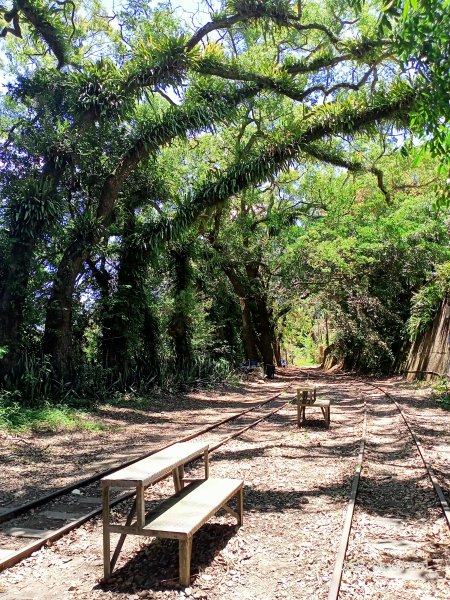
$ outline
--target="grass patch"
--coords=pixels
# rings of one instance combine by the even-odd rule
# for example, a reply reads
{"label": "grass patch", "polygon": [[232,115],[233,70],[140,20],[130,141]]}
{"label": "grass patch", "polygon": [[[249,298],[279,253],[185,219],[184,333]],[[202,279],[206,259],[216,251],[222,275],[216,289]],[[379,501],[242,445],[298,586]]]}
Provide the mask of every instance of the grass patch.
{"label": "grass patch", "polygon": [[447,380],[442,379],[442,380],[432,386],[433,388],[433,396],[440,407],[446,410],[450,411],[450,392],[449,385]]}
{"label": "grass patch", "polygon": [[103,407],[125,408],[135,410],[145,411],[162,408],[166,405],[166,401],[163,395],[138,395],[130,392],[124,393],[119,393],[117,392],[101,405]]}
{"label": "grass patch", "polygon": [[440,406],[442,408],[448,411],[450,411],[450,392],[446,392],[448,393],[443,393],[440,395],[436,397],[436,401]]}
{"label": "grass patch", "polygon": [[72,408],[63,405],[59,406],[45,405],[41,407],[34,408],[24,407],[17,403],[13,403],[6,405],[0,404],[0,428],[15,431],[39,430],[60,431],[93,431],[93,432],[110,430],[113,427],[101,423],[92,419],[88,413],[81,412]]}

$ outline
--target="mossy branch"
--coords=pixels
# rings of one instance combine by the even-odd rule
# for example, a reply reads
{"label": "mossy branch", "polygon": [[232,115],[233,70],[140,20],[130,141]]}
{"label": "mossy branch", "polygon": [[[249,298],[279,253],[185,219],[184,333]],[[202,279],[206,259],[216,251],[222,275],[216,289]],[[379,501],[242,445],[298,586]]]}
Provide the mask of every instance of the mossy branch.
{"label": "mossy branch", "polygon": [[[0,33],[0,37],[4,37],[9,33],[21,38],[22,36],[20,21],[23,20],[29,24],[37,36],[41,38],[54,54],[58,61],[58,69],[68,63],[68,40],[65,33],[63,23],[58,23],[57,10],[53,9],[44,2],[40,2],[36,0],[15,0],[12,10],[2,13],[6,22],[13,22],[14,27],[4,27]],[[58,2],[59,5],[74,4],[71,0],[64,2]],[[72,23],[73,21],[73,10],[72,12]]]}
{"label": "mossy branch", "polygon": [[124,155],[118,164],[114,172],[109,175],[103,186],[97,211],[97,217],[107,226],[112,216],[112,209],[124,182],[140,162],[152,154],[156,153],[164,146],[177,137],[185,137],[189,132],[196,131],[209,127],[233,114],[242,101],[255,94],[257,87],[237,88],[229,93],[212,93],[203,98],[203,102],[189,103],[185,106],[169,108],[159,122],[151,123],[146,126],[144,134]]}
{"label": "mossy branch", "polygon": [[302,121],[298,126],[288,130],[278,131],[267,137],[264,146],[255,151],[245,160],[241,159],[230,167],[228,171],[214,181],[209,181],[202,186],[187,199],[185,205],[174,218],[151,224],[143,234],[146,239],[145,243],[158,245],[178,235],[204,212],[223,204],[231,197],[251,186],[260,185],[269,177],[291,166],[306,147],[313,142],[338,134],[348,135],[363,130],[377,122],[406,116],[413,104],[414,92],[408,85],[399,84],[391,89],[391,93],[377,94],[369,104],[360,100],[360,105],[353,105],[345,101],[342,106],[336,106],[332,112],[324,107],[318,108],[306,123]]}
{"label": "mossy branch", "polygon": [[354,173],[363,172],[369,172],[376,176],[378,187],[385,197],[388,206],[391,202],[391,194],[385,186],[383,172],[378,168],[373,165],[369,165],[358,161],[353,161],[346,158],[345,154],[327,146],[315,144],[305,144],[303,147],[303,151],[309,155],[322,162],[325,162],[345,169]]}

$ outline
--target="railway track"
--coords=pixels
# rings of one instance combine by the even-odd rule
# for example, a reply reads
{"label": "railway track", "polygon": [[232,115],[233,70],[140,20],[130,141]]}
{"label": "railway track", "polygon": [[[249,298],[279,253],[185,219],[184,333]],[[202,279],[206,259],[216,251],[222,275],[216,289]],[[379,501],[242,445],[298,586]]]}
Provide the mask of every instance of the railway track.
{"label": "railway track", "polygon": [[[365,544],[371,549],[363,555],[371,554],[375,574],[392,580],[411,581],[418,579],[433,581],[440,576],[433,557],[433,544],[428,536],[421,540],[406,523],[404,504],[415,500],[406,481],[402,481],[402,473],[414,473],[415,480],[412,487],[433,524],[439,521],[430,504],[437,499],[443,519],[450,530],[450,510],[448,502],[408,415],[393,395],[381,387],[366,381],[357,381],[372,389],[371,395],[367,390],[360,393],[364,399],[364,417],[361,441],[343,528],[332,577],[329,586],[328,600],[336,600],[340,597],[353,597],[341,592],[341,583],[348,567],[348,556],[356,557]],[[391,491],[391,496],[384,500],[385,511],[367,515],[368,510],[375,508],[376,497]],[[393,562],[401,563],[402,568],[386,567],[383,560],[377,565],[377,557],[390,556]],[[365,529],[365,540],[351,535],[355,522],[355,514],[361,529]],[[371,483],[360,493],[361,485],[365,483],[366,474]],[[355,513],[361,503],[361,495],[364,510],[359,515]],[[371,539],[368,531],[376,531],[377,538]],[[353,578],[358,570],[352,564]],[[393,481],[394,485],[384,485],[389,481]],[[430,499],[434,491],[434,500]]]}
{"label": "railway track", "polygon": [[[293,381],[275,395],[240,412],[217,421],[189,435],[175,440],[169,444],[161,446],[114,467],[60,489],[33,501],[11,509],[0,514],[0,572],[16,564],[43,546],[60,538],[102,512],[98,481],[104,476],[149,456],[177,442],[183,442],[195,439],[200,440],[207,435],[212,453],[232,439],[240,435],[285,407],[288,402],[282,396],[293,386]],[[112,507],[132,497],[134,492],[116,493],[109,502]],[[275,402],[275,407],[268,406]],[[32,539],[27,544],[23,541]]]}
{"label": "railway track", "polygon": [[[363,431],[344,529],[328,597],[342,599],[364,597],[364,591],[355,594],[346,587],[352,576],[351,570],[360,566],[354,562],[364,544],[369,551],[360,552],[361,560],[360,571],[354,576],[362,579],[373,564],[375,569],[374,577],[378,577],[377,548],[384,543],[383,551],[389,546],[395,550],[403,545],[415,558],[417,565],[430,543],[428,539],[419,539],[403,517],[408,511],[397,498],[392,497],[392,506],[383,514],[377,511],[377,491],[385,495],[391,478],[403,494],[403,473],[415,473],[414,492],[419,493],[421,509],[425,505],[423,521],[436,522],[438,508],[429,508],[434,501],[433,490],[425,480],[430,476],[425,471],[416,442],[421,446],[412,417],[399,401],[379,386],[343,376],[326,377],[319,372],[305,370],[278,394],[245,410],[214,423],[183,439],[200,439],[207,436],[211,451],[215,452],[230,440],[283,408],[288,400],[281,395],[307,379],[312,383],[338,384],[347,381],[344,394],[352,394],[351,390],[358,393],[358,417],[353,421],[356,435],[362,425]],[[73,485],[65,497],[53,498],[52,503],[35,508],[33,519],[43,521],[40,511],[57,511],[58,504],[67,504],[66,511],[78,505],[79,495],[71,493],[76,489],[80,489],[85,502],[98,498],[97,505],[83,505],[89,507],[79,519],[66,523],[59,529],[53,529],[50,535],[61,537],[65,532],[78,526],[100,512],[99,484],[90,478],[84,486],[79,482]],[[36,543],[45,544],[46,540],[41,538],[26,547],[17,548],[12,564],[32,553]],[[425,564],[421,570],[427,575],[440,576],[435,566]],[[332,412],[342,418],[350,408],[345,404]],[[323,593],[325,598],[328,591],[328,577],[323,577]],[[125,497],[115,497],[113,503],[120,503]],[[384,597],[398,598],[388,590]],[[431,466],[425,452],[422,447],[423,459]],[[334,531],[339,531],[340,521],[338,516]],[[18,516],[29,518],[29,510]],[[335,434],[339,426],[339,417],[335,423]],[[96,481],[104,475],[106,471],[95,476]],[[376,529],[376,540],[370,537]],[[331,544],[326,553],[331,557]],[[444,598],[445,594],[431,597]],[[133,457],[133,462],[143,457]],[[323,455],[327,454],[323,445]],[[427,505],[421,496],[426,497]]]}

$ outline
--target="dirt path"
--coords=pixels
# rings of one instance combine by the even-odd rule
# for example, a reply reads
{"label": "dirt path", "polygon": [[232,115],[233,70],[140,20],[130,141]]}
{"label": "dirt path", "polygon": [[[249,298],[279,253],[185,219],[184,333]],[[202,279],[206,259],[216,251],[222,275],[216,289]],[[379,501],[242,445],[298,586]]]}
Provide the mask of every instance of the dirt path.
{"label": "dirt path", "polygon": [[[176,580],[178,559],[177,544],[166,540],[147,541],[134,537],[128,538],[112,579],[105,587],[98,584],[102,571],[102,533],[99,518],[0,575],[0,600],[70,600],[137,600],[141,598],[170,599],[190,597],[214,600],[325,599],[339,541],[361,434],[363,418],[363,397],[357,383],[350,378],[311,372],[310,379],[315,378],[319,395],[332,398],[332,427],[325,430],[320,410],[311,409],[306,427],[298,429],[295,422],[295,407],[288,407],[211,454],[211,476],[245,478],[245,509],[244,526],[236,531],[231,517],[218,516],[195,535],[192,562],[193,581],[190,588],[180,589]],[[272,382],[248,384],[242,393],[194,395],[185,400],[177,399],[160,411],[140,415],[141,423],[134,423],[130,413],[126,413],[131,425],[114,434],[111,444],[113,450],[131,449],[131,439],[136,439],[140,453],[144,438],[160,446],[163,439],[185,433],[256,400],[274,393],[288,382],[288,378],[279,377]],[[373,555],[367,552],[365,521],[375,513],[385,513],[390,496],[363,487],[363,500],[358,512],[348,570],[344,573],[343,592],[345,598],[396,598],[392,581],[370,570]],[[421,497],[407,493],[408,501],[404,503],[405,518],[417,537],[431,535],[438,544],[439,556],[434,556],[439,585],[426,582],[403,582],[401,598],[407,600],[415,598],[447,600],[450,566],[448,562],[450,537],[437,522],[439,516]],[[389,380],[382,383],[406,403],[409,413],[427,428],[427,445],[444,470],[447,466],[450,427],[448,415],[429,402],[426,390],[417,390],[401,381]],[[148,490],[148,499],[157,501],[171,493],[171,483],[166,481]],[[82,458],[95,452],[95,442],[89,439],[89,448],[78,449],[73,438],[74,456]],[[375,421],[384,409],[385,397],[372,397]],[[416,471],[405,469],[402,477],[406,486],[415,483]],[[44,463],[35,479],[40,491],[47,488],[39,480],[47,474]],[[99,453],[100,460],[114,460],[111,449]],[[79,460],[69,456],[67,462],[70,470]],[[375,464],[369,474],[381,481]],[[371,425],[374,431],[387,424],[374,421]],[[116,510],[118,517],[128,512],[125,505]],[[90,469],[106,468],[101,461]],[[17,464],[9,474],[21,472]],[[14,485],[9,481],[9,494],[13,493]],[[57,478],[54,474],[50,485],[56,485]],[[59,447],[53,444],[54,452],[59,454]],[[300,375],[290,370],[288,376]]]}
{"label": "dirt path", "polygon": [[24,434],[11,434],[0,431],[0,450],[2,461],[0,472],[0,513],[12,507],[37,498],[77,481],[118,465],[169,443],[175,439],[191,433],[230,414],[236,413],[275,394],[287,385],[286,378],[270,381],[258,380],[246,382],[242,385],[217,391],[194,392],[186,395],[163,395],[150,398],[139,410],[130,401],[130,406],[101,406],[93,419],[107,428],[103,431],[71,431],[52,432],[40,430]]}

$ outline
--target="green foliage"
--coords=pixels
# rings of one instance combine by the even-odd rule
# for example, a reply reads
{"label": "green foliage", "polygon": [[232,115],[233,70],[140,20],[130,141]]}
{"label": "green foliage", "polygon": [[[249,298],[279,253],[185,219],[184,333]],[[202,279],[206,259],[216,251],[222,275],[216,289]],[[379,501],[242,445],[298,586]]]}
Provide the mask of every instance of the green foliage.
{"label": "green foliage", "polygon": [[[8,11],[0,6],[0,14],[7,23],[13,22],[14,28],[5,26],[2,32],[2,37],[9,33],[18,37],[22,37],[21,25],[25,22],[29,29],[31,39],[37,43],[43,42],[53,53],[58,61],[58,68],[63,67],[69,60],[69,41],[74,32],[73,18],[75,13],[75,5],[72,1],[62,2],[57,5],[49,3],[44,0],[14,0],[12,9]],[[72,22],[72,31],[68,23]]]}
{"label": "green foliage", "polygon": [[[398,29],[396,42],[399,54],[403,60],[404,70],[415,75],[417,88],[417,100],[412,116],[411,125],[416,135],[423,139],[425,149],[433,155],[439,157],[446,171],[450,164],[450,92],[448,84],[448,74],[450,70],[450,54],[448,50],[448,39],[450,28],[450,8],[447,0],[398,0],[389,4],[388,12],[401,11],[401,24]],[[437,202],[438,206],[450,206],[450,187],[448,182],[442,186]]]}
{"label": "green foliage", "polygon": [[0,396],[0,429],[6,429],[12,431],[25,433],[31,431],[49,431],[53,432],[64,431],[110,431],[112,427],[96,421],[92,416],[87,413],[80,412],[70,407],[63,405],[57,406],[49,404],[44,404],[37,408],[31,408],[25,407],[17,401],[12,401],[3,392]]}
{"label": "green foliage", "polygon": [[[279,329],[282,336],[282,343],[288,355],[288,362],[295,365],[302,366],[317,364],[318,361],[316,356],[317,348],[311,335],[314,324],[314,319],[312,314],[308,314],[307,309],[301,305],[292,309],[287,315],[282,325],[279,325]],[[311,309],[310,313],[314,313]]]}
{"label": "green foliage", "polygon": [[[367,140],[402,130],[417,99],[416,80],[403,77],[395,58],[398,31],[403,27],[398,9],[385,12],[394,32],[381,35],[376,22],[377,4],[307,1],[298,4],[284,0],[232,0],[198,30],[177,16],[178,11],[141,0],[128,0],[110,26],[99,3],[47,3],[42,0],[16,0],[19,22],[23,26],[23,40],[7,30],[3,70],[11,78],[0,108],[1,139],[0,286],[0,348],[8,348],[0,366],[0,375],[8,390],[19,390],[22,403],[37,407],[42,398],[55,398],[60,402],[98,402],[116,389],[140,391],[155,385],[168,387],[223,377],[242,356],[242,301],[251,312],[251,333],[261,349],[264,336],[275,348],[283,329],[281,322],[301,294],[314,296],[314,302],[331,301],[346,348],[355,340],[367,365],[364,343],[381,348],[371,364],[379,363],[382,350],[391,362],[395,338],[399,339],[412,289],[423,284],[424,276],[416,261],[440,262],[441,229],[425,222],[425,202],[419,209],[422,223],[404,226],[399,205],[386,209],[387,193],[377,166],[381,149],[375,142],[369,150]],[[364,206],[353,207],[354,186],[336,171],[325,171],[324,163],[364,176]],[[184,277],[175,272],[173,253],[181,248],[189,251]],[[306,327],[291,336],[308,349],[314,350]],[[414,5],[403,17],[404,29],[421,5]],[[401,315],[395,307],[395,298],[401,298]],[[382,272],[388,272],[393,283],[386,284]],[[415,57],[415,46],[403,50]],[[384,138],[384,152],[392,141]]]}
{"label": "green foliage", "polygon": [[[410,304],[414,291],[424,283],[434,269],[445,271],[449,253],[447,228],[440,218],[430,207],[430,189],[418,187],[421,178],[429,179],[430,171],[418,171],[409,175],[407,165],[403,164],[403,183],[398,177],[398,168],[393,163],[391,174],[397,178],[393,186],[399,189],[414,190],[414,195],[397,194],[395,205],[389,207],[379,194],[373,192],[366,176],[344,183],[343,177],[317,171],[305,185],[308,191],[320,196],[323,216],[306,223],[298,231],[298,238],[288,249],[284,261],[286,287],[294,276],[298,293],[308,295],[308,301],[323,307],[330,316],[330,324],[334,332],[333,354],[348,366],[370,371],[389,370],[394,364],[407,336],[406,324],[410,314]],[[422,305],[421,326],[430,317]],[[408,327],[415,321],[413,316]],[[389,171],[389,162],[385,168]]]}
{"label": "green foliage", "polygon": [[31,175],[22,181],[16,179],[12,184],[10,194],[10,203],[7,214],[10,225],[15,234],[31,238],[36,235],[40,235],[44,228],[49,229],[61,212],[61,206],[58,198],[54,196],[53,191],[54,185],[52,180],[42,177],[36,172],[32,172]]}
{"label": "green foliage", "polygon": [[412,342],[419,336],[424,333],[433,320],[442,301],[450,290],[450,263],[448,262],[438,266],[436,273],[431,280],[418,291],[412,299],[411,314],[407,324],[409,337]]}
{"label": "green foliage", "polygon": [[287,0],[258,0],[254,1],[250,0],[229,0],[227,4],[231,12],[254,17],[263,16],[285,19],[293,15],[291,8],[291,3]]}
{"label": "green foliage", "polygon": [[163,361],[161,365],[160,385],[162,389],[172,393],[183,389],[196,388],[205,388],[209,387],[216,388],[234,377],[234,367],[230,362],[223,358],[213,359],[208,356],[200,355],[188,364],[184,365],[179,369],[175,370],[172,364]]}
{"label": "green foliage", "polygon": [[448,378],[447,379],[443,379],[433,384],[433,396],[439,406],[445,410],[450,411],[450,392]]}

